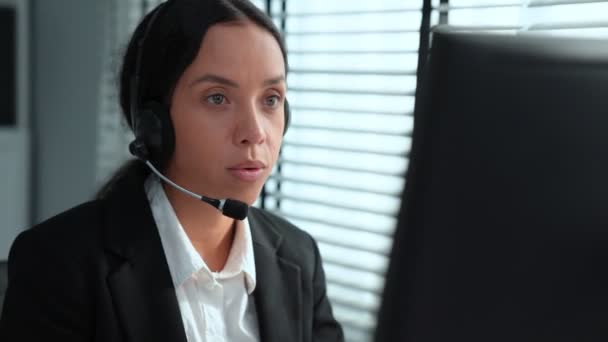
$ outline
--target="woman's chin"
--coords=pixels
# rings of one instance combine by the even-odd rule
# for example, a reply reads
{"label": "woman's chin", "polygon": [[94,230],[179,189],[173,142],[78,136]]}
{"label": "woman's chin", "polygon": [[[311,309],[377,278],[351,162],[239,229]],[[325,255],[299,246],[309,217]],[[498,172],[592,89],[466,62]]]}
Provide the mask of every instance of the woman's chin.
{"label": "woman's chin", "polygon": [[248,187],[246,188],[242,187],[225,195],[229,198],[243,202],[249,205],[249,206],[253,205],[258,198],[261,192],[261,186],[255,187]]}

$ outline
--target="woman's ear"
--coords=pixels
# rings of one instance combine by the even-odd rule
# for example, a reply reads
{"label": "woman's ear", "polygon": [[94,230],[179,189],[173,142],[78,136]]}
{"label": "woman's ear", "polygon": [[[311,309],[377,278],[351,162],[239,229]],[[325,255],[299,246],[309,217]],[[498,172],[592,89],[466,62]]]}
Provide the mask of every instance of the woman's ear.
{"label": "woman's ear", "polygon": [[290,124],[291,116],[289,104],[287,99],[285,99],[284,104],[284,129],[283,134],[284,136],[288,129]]}

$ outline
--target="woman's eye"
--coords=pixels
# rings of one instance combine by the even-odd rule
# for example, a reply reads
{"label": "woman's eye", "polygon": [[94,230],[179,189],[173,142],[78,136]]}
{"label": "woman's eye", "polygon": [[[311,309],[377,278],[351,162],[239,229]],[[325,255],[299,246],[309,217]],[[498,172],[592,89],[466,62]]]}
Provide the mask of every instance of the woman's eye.
{"label": "woman's eye", "polygon": [[277,105],[280,99],[280,97],[276,95],[271,96],[267,97],[265,101],[267,106],[273,107]]}
{"label": "woman's eye", "polygon": [[220,94],[214,94],[212,95],[211,95],[206,98],[207,102],[216,105],[220,105],[224,103],[226,98],[225,97],[224,95]]}

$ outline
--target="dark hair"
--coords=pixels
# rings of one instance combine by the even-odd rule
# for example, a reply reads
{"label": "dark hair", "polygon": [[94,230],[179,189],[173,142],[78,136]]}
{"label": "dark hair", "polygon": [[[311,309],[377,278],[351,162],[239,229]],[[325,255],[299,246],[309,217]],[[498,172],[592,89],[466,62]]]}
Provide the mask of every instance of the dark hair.
{"label": "dark hair", "polygon": [[[214,24],[241,21],[250,21],[271,33],[279,44],[287,69],[287,55],[284,41],[277,28],[269,17],[248,0],[170,0],[158,6],[144,17],[135,30],[127,46],[120,72],[119,97],[123,117],[132,131],[131,112],[131,80],[135,73],[138,50],[144,36],[141,54],[137,100],[138,104],[155,101],[168,105],[178,79],[193,61],[197,54],[203,39],[208,29]],[[148,173],[144,164],[136,160],[129,160],[119,168],[97,192],[96,198],[105,197],[121,179],[134,174],[142,175],[142,181]],[[159,11],[152,25],[148,28],[151,18]]]}

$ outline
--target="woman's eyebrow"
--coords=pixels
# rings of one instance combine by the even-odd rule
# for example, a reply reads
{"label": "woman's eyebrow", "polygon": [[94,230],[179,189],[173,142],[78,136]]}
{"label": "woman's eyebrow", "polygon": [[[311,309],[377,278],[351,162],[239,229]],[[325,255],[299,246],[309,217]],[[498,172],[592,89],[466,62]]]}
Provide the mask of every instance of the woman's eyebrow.
{"label": "woman's eyebrow", "polygon": [[[208,82],[213,83],[217,83],[235,88],[239,87],[238,83],[234,81],[224,77],[218,75],[212,74],[206,74],[194,80],[190,85],[191,87],[199,83]],[[265,80],[263,83],[264,86],[274,85],[285,81],[285,76],[281,75],[276,77]]]}
{"label": "woman's eyebrow", "polygon": [[212,74],[206,74],[202,76],[193,81],[190,85],[190,87],[191,87],[199,83],[208,82],[213,83],[217,83],[231,87],[236,88],[240,87],[239,86],[235,81],[225,78],[224,77]]}
{"label": "woman's eyebrow", "polygon": [[279,83],[283,81],[284,83],[285,79],[285,76],[283,75],[278,76],[273,78],[271,78],[263,82],[264,87],[265,86],[274,85]]}

